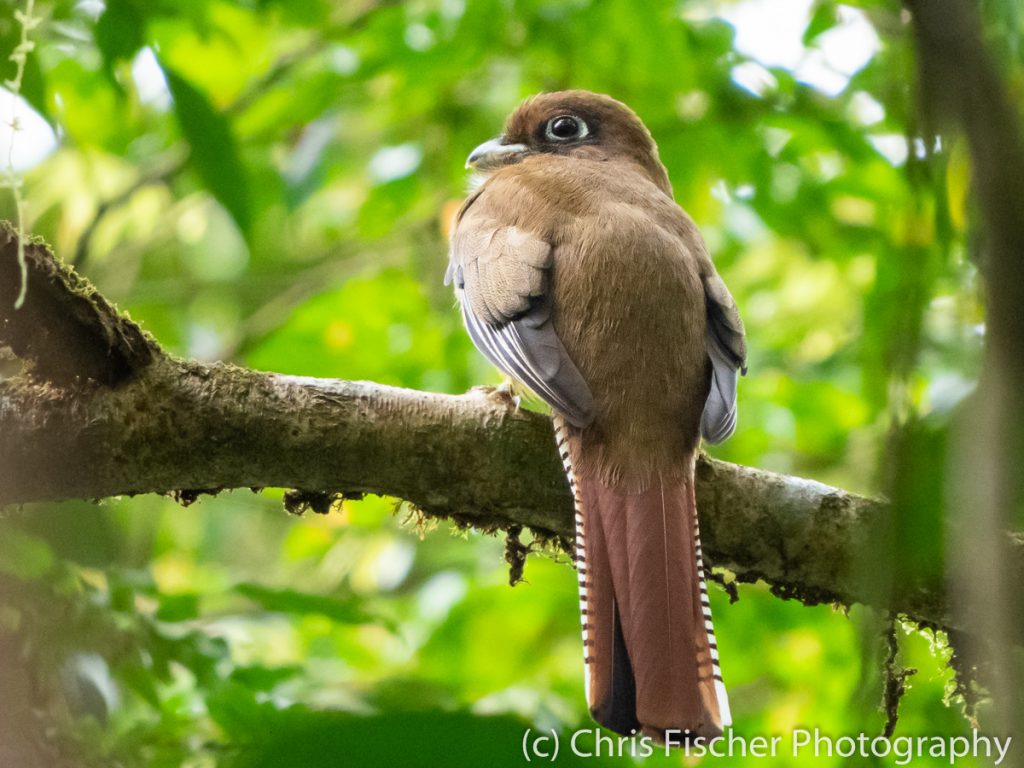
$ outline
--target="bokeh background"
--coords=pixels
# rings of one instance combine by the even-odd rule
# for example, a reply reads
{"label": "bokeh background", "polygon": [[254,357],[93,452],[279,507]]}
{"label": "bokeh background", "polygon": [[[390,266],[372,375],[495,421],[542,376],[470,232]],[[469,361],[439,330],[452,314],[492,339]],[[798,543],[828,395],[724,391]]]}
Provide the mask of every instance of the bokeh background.
{"label": "bokeh background", "polygon": [[[610,93],[638,111],[658,141],[677,199],[698,223],[748,325],[751,373],[740,383],[740,428],[713,456],[897,499],[902,514],[872,568],[905,558],[934,575],[943,573],[942,503],[947,427],[977,381],[984,316],[972,242],[969,158],[962,139],[920,140],[913,39],[899,4],[878,1],[448,0],[333,2],[326,0],[38,0],[21,97],[0,91],[3,122],[19,117],[11,159],[22,185],[26,224],[175,354],[294,374],[358,379],[451,393],[500,379],[469,344],[442,278],[446,261],[445,222],[465,189],[464,159],[522,98],[538,91],[575,86]],[[277,491],[227,493],[186,506],[157,496],[9,510],[0,521],[0,633],[17,639],[58,717],[60,749],[83,765],[520,765],[523,728],[587,728],[575,580],[563,556],[531,555],[522,584],[510,589],[501,539],[416,524],[396,499],[368,498],[325,516],[289,517]],[[762,586],[742,586],[735,604],[717,587],[711,597],[737,731],[768,735],[815,727],[833,735],[881,732],[883,615],[782,601]],[[899,622],[900,663],[913,668],[896,735],[970,734],[943,637]],[[1014,0],[984,2],[986,39],[1014,94],[1023,89],[1020,8]],[[0,0],[0,56],[13,49],[21,34],[13,0]],[[768,761],[777,765],[839,765],[843,759],[805,755]],[[3,194],[0,217],[15,218],[11,194]],[[0,132],[4,159],[13,136],[6,124]],[[634,764],[627,758],[584,761],[591,765]]]}

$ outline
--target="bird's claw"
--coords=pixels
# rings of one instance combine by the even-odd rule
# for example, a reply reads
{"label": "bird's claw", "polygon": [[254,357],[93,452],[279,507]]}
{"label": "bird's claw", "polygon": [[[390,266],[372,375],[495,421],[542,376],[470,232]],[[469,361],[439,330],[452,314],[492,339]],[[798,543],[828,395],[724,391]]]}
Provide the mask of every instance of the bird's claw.
{"label": "bird's claw", "polygon": [[518,414],[521,408],[521,396],[516,393],[514,383],[510,381],[506,381],[497,386],[493,386],[485,385],[473,387],[472,391],[479,393],[489,400],[501,405],[513,414]]}

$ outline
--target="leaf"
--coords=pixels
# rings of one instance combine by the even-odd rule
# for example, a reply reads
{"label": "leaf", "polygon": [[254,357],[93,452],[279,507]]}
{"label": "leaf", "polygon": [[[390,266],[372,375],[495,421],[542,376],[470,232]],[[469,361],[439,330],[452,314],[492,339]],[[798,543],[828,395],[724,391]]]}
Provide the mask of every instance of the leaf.
{"label": "leaf", "polygon": [[158,679],[150,670],[135,661],[134,663],[122,665],[118,671],[118,676],[125,685],[137,694],[147,703],[155,709],[160,709],[160,693],[157,685]]}
{"label": "leaf", "polygon": [[0,533],[0,573],[5,573],[26,581],[37,580],[47,575],[54,567],[54,556],[51,548],[45,541],[32,535],[4,526],[8,529]]}
{"label": "leaf", "polygon": [[211,691],[207,699],[207,705],[211,717],[235,740],[245,739],[253,734],[264,732],[273,724],[269,721],[275,711],[273,704],[266,702],[258,702],[253,690],[237,682],[225,682]]}
{"label": "leaf", "polygon": [[380,623],[380,619],[369,614],[349,600],[348,601],[329,596],[312,594],[292,589],[274,589],[251,583],[241,583],[234,588],[237,593],[256,602],[266,611],[295,614],[320,614],[340,623],[351,624],[371,622]]}
{"label": "leaf", "polygon": [[[534,737],[546,735],[519,718],[508,716],[476,716],[468,712],[387,712],[379,716],[360,716],[337,712],[320,712],[297,706],[276,713],[237,700],[232,708],[220,708],[218,721],[229,721],[234,732],[244,736],[249,743],[226,764],[232,768],[317,768],[321,766],[402,766],[408,768],[479,766],[498,768],[528,765],[523,755],[524,735],[529,727]],[[597,752],[593,739],[581,738],[574,742],[582,754],[574,754],[570,744],[572,734],[565,732],[559,735],[561,747],[558,754],[557,765],[635,765],[629,758],[608,757],[606,751],[599,762],[585,756]]]}
{"label": "leaf", "polygon": [[949,160],[946,172],[946,182],[947,204],[950,218],[955,228],[960,232],[967,231],[967,211],[970,199],[969,195],[971,186],[971,160],[965,139],[959,139],[954,143],[949,155]]}
{"label": "leaf", "polygon": [[174,101],[174,110],[183,133],[192,148],[190,160],[206,187],[230,214],[243,233],[248,234],[250,226],[250,198],[246,171],[241,161],[228,119],[216,111],[207,98],[189,82],[160,62]]}
{"label": "leaf", "polygon": [[159,607],[156,614],[157,619],[167,622],[177,622],[189,620],[197,617],[199,613],[199,595],[194,593],[185,593],[183,594],[162,594],[159,598]]}
{"label": "leaf", "polygon": [[813,13],[804,33],[802,41],[805,46],[809,46],[821,35],[838,24],[839,20],[835,4],[829,0],[816,3]]}
{"label": "leaf", "polygon": [[97,21],[95,29],[95,41],[103,56],[105,71],[117,88],[121,88],[120,83],[113,76],[113,68],[119,61],[132,58],[137,51],[145,44],[145,18],[133,2],[126,0],[108,0],[106,9]]}
{"label": "leaf", "polygon": [[274,666],[267,666],[258,664],[238,667],[232,672],[231,680],[253,691],[269,691],[279,684],[302,674],[305,668],[300,665]]}

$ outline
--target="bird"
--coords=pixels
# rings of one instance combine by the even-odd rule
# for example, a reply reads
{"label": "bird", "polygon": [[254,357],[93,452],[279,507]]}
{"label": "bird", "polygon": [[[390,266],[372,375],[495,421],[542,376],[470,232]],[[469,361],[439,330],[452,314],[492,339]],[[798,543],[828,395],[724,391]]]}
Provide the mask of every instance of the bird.
{"label": "bird", "polygon": [[502,134],[475,147],[466,161],[473,174],[470,190],[451,227],[445,284],[453,285],[470,340],[490,362],[550,405],[557,444],[575,503],[574,559],[579,580],[586,696],[590,714],[600,726],[625,735],[643,734],[664,743],[717,737],[732,721],[721,674],[706,585],[695,500],[695,463],[701,441],[719,443],[736,430],[738,375],[746,373],[746,334],[735,302],[715,268],[697,226],[677,203],[652,134],[632,109],[609,96],[581,90],[540,93],[521,103],[507,118]]}

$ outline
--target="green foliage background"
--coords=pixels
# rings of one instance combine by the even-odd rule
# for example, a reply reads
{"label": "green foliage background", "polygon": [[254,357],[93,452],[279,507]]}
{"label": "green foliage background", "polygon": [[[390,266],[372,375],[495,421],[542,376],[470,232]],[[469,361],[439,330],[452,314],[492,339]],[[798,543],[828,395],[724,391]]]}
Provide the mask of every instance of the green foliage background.
{"label": "green foliage background", "polygon": [[[177,354],[297,374],[360,379],[453,393],[499,379],[467,341],[442,278],[447,255],[442,223],[465,189],[464,158],[523,97],[541,90],[581,87],[609,93],[635,107],[658,141],[679,201],[698,222],[748,324],[751,374],[740,384],[740,428],[715,456],[897,499],[899,530],[880,533],[878,569],[891,577],[941,578],[945,429],[978,375],[982,315],[970,237],[969,160],[960,139],[933,145],[919,140],[912,37],[898,4],[813,2],[802,42],[811,51],[828,45],[829,31],[850,13],[864,13],[881,41],[875,53],[838,93],[825,93],[783,67],[765,67],[738,51],[719,3],[615,0],[422,0],[415,2],[58,0],[41,3],[23,94],[59,135],[59,147],[24,177],[29,230],[44,237],[165,346]],[[520,765],[523,728],[587,728],[574,580],[563,558],[530,557],[525,583],[510,589],[500,540],[413,525],[393,499],[366,499],[327,516],[287,517],[278,492],[237,492],[182,507],[169,498],[139,498],[34,507],[0,519],[0,628],[28,642],[54,699],[66,701],[64,748],[92,765]],[[735,605],[717,588],[711,598],[738,733],[770,735],[808,726],[835,735],[881,731],[880,617],[782,601],[758,586],[744,586]],[[943,639],[905,628],[900,661],[915,668],[896,734],[969,734],[952,689]],[[1007,2],[988,4],[987,32],[1013,89],[1022,88],[1018,12]],[[66,673],[81,652],[102,656],[120,695],[106,722],[76,713],[102,711]],[[11,0],[0,0],[0,53],[13,47],[18,32]],[[803,755],[773,764],[840,764]]]}

